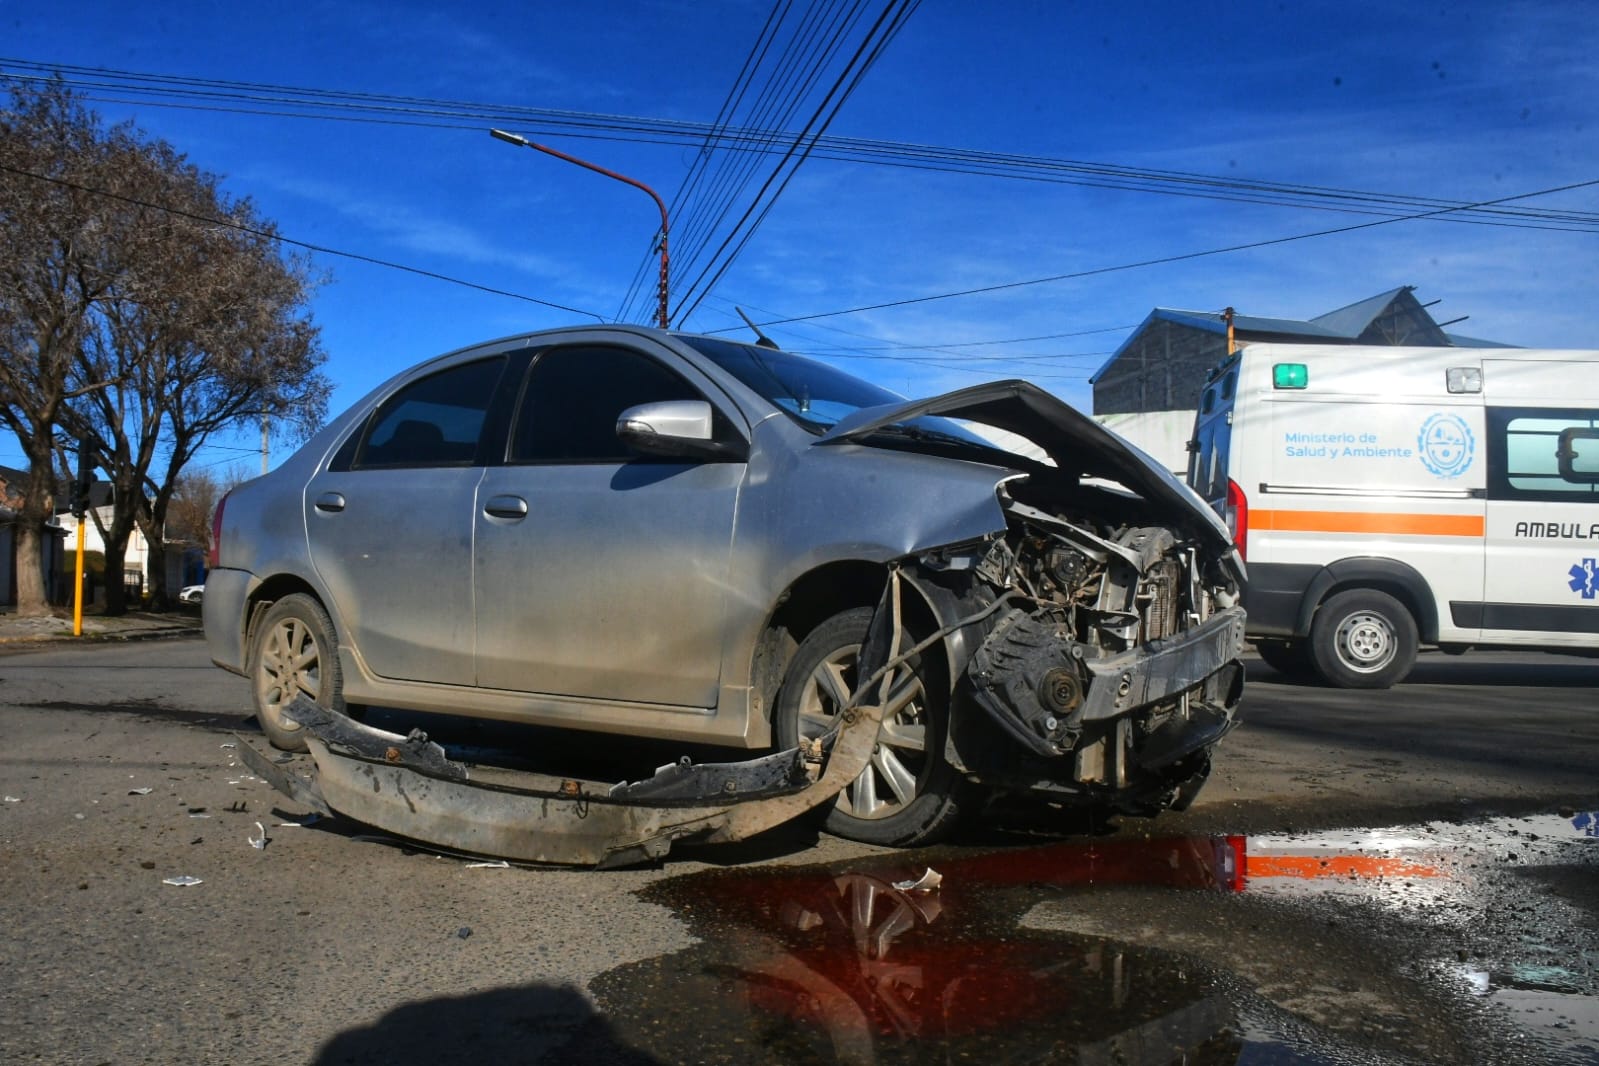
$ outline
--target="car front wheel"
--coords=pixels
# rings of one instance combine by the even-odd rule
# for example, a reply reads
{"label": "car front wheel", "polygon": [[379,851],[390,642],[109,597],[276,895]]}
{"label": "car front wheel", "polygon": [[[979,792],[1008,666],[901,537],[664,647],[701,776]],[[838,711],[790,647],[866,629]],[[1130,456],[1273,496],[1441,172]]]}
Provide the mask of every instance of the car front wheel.
{"label": "car front wheel", "polygon": [[319,705],[337,713],[344,713],[341,678],[332,623],[323,607],[311,596],[291,593],[272,605],[260,621],[251,644],[250,673],[256,716],[262,730],[273,746],[286,751],[305,751],[307,747],[302,727],[282,713],[301,694]]}
{"label": "car front wheel", "polygon": [[[835,835],[870,844],[901,846],[925,845],[947,837],[957,823],[966,783],[942,756],[948,709],[948,690],[932,654],[911,659],[892,672],[879,737],[867,767],[844,789],[826,815],[825,828]],[[801,642],[785,674],[774,711],[774,730],[778,746],[789,747],[829,734],[857,684],[857,661],[873,612],[867,607],[839,613],[818,626]]]}

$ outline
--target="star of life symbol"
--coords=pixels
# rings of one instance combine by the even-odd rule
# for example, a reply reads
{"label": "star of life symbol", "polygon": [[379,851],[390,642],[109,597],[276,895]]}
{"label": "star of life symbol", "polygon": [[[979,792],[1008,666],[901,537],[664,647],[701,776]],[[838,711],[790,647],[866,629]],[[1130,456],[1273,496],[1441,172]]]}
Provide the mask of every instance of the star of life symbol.
{"label": "star of life symbol", "polygon": [[1594,558],[1586,558],[1571,568],[1569,572],[1571,578],[1569,586],[1572,591],[1580,593],[1583,599],[1592,600],[1599,594],[1599,561]]}

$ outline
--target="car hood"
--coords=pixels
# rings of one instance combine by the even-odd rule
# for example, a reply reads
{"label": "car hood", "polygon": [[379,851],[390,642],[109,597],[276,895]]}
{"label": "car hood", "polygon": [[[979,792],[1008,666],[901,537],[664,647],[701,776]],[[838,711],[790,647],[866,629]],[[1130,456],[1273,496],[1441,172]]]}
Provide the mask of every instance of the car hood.
{"label": "car hood", "polygon": [[[1005,380],[957,390],[931,398],[862,409],[841,420],[815,442],[818,446],[846,442],[861,443],[876,430],[924,416],[943,416],[964,419],[1017,434],[1041,448],[1061,471],[1114,481],[1153,503],[1166,505],[1189,517],[1223,550],[1231,549],[1233,539],[1221,519],[1199,496],[1146,453],[1037,386],[1022,380]],[[895,441],[897,447],[917,448],[916,441]],[[940,450],[937,445],[928,444],[927,450]]]}

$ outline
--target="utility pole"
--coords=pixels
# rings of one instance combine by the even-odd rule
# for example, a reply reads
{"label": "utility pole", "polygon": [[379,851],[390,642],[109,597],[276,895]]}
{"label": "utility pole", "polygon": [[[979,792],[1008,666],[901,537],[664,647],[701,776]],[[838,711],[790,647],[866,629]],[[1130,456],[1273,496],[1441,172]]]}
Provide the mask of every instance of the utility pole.
{"label": "utility pole", "polygon": [[490,129],[490,134],[496,139],[535,150],[572,163],[642,190],[652,198],[660,212],[661,222],[659,246],[659,268],[657,325],[663,330],[669,328],[668,309],[668,238],[669,226],[666,206],[657,193],[646,184],[580,158],[532,141],[518,135],[498,129]]}
{"label": "utility pole", "polygon": [[72,485],[71,508],[77,524],[74,574],[75,578],[73,634],[76,638],[82,635],[86,519],[90,504],[90,491],[93,484],[94,465],[90,460],[90,446],[87,439],[80,439],[77,458],[77,475]]}

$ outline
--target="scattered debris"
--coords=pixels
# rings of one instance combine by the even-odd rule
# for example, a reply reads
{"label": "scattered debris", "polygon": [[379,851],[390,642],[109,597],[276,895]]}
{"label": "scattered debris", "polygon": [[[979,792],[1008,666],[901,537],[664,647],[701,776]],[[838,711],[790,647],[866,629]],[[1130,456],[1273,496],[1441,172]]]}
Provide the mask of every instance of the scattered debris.
{"label": "scattered debris", "polygon": [[459,939],[465,940],[472,935],[472,929],[467,926],[462,926],[457,930],[456,935]]}
{"label": "scattered debris", "polygon": [[908,880],[894,883],[893,887],[899,891],[926,893],[938,890],[942,881],[942,875],[929,867],[920,878],[914,881]]}
{"label": "scattered debris", "polygon": [[237,743],[230,741],[221,743],[220,747],[224,749],[237,749]]}
{"label": "scattered debris", "polygon": [[239,800],[229,805],[224,809],[231,813],[248,813],[247,801]]}
{"label": "scattered debris", "polygon": [[22,802],[22,798],[5,794],[4,798],[4,802],[9,803],[18,803]]}
{"label": "scattered debris", "polygon": [[470,869],[503,869],[510,868],[510,863],[502,859],[494,861],[483,861],[468,863],[465,868]]}
{"label": "scattered debris", "polygon": [[261,822],[257,821],[255,825],[259,835],[251,835],[247,837],[249,844],[255,849],[260,850],[264,850],[269,840],[266,834],[265,829]]}
{"label": "scattered debris", "polygon": [[134,788],[129,790],[128,794],[142,796],[148,795],[153,792],[153,788],[148,786],[144,786],[142,787]]}
{"label": "scattered debris", "polygon": [[181,887],[195,886],[203,883],[202,879],[187,875],[181,875],[163,879],[163,884]]}
{"label": "scattered debris", "polygon": [[149,870],[155,869],[156,865],[155,861],[145,860],[139,864],[142,869]]}
{"label": "scattered debris", "polygon": [[309,827],[316,824],[322,819],[322,815],[314,812],[297,822],[292,821],[276,823],[274,827],[287,828],[294,828]]}

